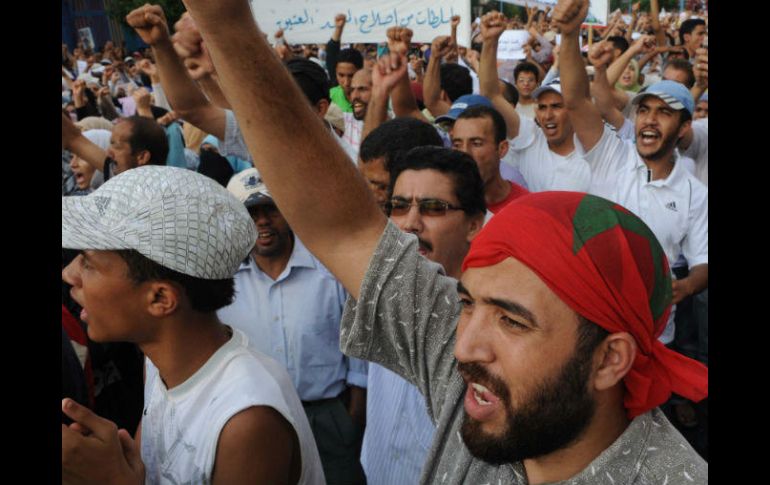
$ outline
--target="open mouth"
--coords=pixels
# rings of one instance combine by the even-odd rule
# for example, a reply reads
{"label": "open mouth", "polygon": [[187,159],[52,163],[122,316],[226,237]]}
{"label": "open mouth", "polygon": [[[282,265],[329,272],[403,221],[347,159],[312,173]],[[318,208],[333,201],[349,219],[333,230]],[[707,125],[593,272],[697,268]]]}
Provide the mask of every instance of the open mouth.
{"label": "open mouth", "polygon": [[645,146],[649,146],[655,144],[659,140],[661,136],[659,132],[655,130],[642,130],[637,137],[641,145]]}
{"label": "open mouth", "polygon": [[257,243],[264,245],[268,245],[272,243],[278,234],[274,231],[262,230],[258,232],[257,239]]}

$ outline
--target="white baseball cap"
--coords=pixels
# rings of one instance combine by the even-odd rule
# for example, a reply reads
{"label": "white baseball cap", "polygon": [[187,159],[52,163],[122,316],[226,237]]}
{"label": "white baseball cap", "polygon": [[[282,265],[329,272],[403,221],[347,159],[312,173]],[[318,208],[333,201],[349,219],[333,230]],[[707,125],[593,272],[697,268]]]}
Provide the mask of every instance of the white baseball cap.
{"label": "white baseball cap", "polygon": [[211,178],[189,170],[175,167],[147,165],[128,170],[112,178],[89,195],[62,197],[62,248],[104,250],[133,249],[162,266],[187,275],[203,279],[226,279],[231,278],[256,243],[256,231],[252,220],[243,204]]}

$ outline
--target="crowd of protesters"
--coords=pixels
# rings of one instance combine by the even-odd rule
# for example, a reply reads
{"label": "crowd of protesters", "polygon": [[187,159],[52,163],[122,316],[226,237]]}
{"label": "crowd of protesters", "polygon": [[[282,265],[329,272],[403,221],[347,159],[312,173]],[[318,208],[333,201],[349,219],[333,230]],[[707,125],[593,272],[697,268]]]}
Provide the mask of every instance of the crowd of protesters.
{"label": "crowd of protesters", "polygon": [[[586,26],[588,0],[560,0],[553,9],[525,8],[522,17],[509,18],[490,8],[468,25],[458,16],[430,43],[413,43],[411,29],[393,26],[378,44],[345,44],[346,15],[338,14],[327,44],[292,44],[289,31],[265,32],[254,22],[247,0],[185,0],[188,10],[171,28],[160,6],[144,5],[125,18],[148,48],[132,54],[108,41],[100,50],[62,46],[62,471],[64,483],[300,483],[317,484],[494,483],[708,483],[708,10],[661,12],[655,0],[647,13],[634,3],[628,15],[612,12],[606,26]],[[507,30],[529,32],[521,60],[498,59],[499,38]],[[470,30],[470,45],[459,45],[457,31]]]}

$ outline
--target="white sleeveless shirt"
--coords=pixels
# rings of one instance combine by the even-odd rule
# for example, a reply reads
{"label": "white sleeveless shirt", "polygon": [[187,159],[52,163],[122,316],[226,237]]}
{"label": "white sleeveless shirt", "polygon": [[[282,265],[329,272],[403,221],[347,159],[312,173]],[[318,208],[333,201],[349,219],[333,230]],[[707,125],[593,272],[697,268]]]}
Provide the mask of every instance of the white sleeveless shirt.
{"label": "white sleeveless shirt", "polygon": [[326,483],[314,438],[302,406],[287,373],[276,361],[248,347],[248,337],[234,328],[232,338],[216,351],[204,365],[183,383],[169,390],[162,381],[155,366],[146,358],[145,403],[142,419],[141,454],[146,467],[146,484],[210,484],[219,436],[226,422],[234,415],[252,406],[268,406],[280,413],[292,426],[299,440],[302,465],[299,483],[311,485]]}

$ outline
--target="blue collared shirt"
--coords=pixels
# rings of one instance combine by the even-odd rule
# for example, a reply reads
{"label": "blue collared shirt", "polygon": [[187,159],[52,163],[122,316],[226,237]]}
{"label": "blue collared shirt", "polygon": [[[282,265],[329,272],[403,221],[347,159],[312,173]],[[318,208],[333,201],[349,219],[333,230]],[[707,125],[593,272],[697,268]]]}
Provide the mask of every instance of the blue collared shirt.
{"label": "blue collared shirt", "polygon": [[272,357],[285,366],[301,399],[309,401],[336,397],[344,390],[347,384],[365,388],[367,383],[367,364],[357,359],[350,359],[341,353],[339,346],[340,321],[347,294],[343,287],[333,276],[306,248],[295,236],[293,250],[286,267],[275,281],[262,271],[250,256],[235,273],[235,298],[232,304],[216,312],[221,321],[243,331],[248,338],[250,346]]}
{"label": "blue collared shirt", "polygon": [[414,385],[387,369],[377,364],[370,363],[368,375],[367,408],[367,423],[362,447],[361,460],[369,485],[390,485],[415,484],[419,482],[421,472],[433,439],[435,428],[428,414],[425,398]]}

